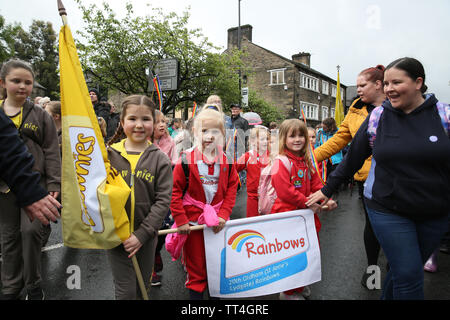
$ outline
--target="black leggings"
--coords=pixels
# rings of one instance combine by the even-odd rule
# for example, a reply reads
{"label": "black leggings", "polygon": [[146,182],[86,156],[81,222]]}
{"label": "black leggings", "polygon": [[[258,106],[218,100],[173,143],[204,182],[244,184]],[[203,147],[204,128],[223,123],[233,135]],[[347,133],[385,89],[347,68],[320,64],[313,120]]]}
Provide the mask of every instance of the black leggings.
{"label": "black leggings", "polygon": [[364,242],[366,254],[367,256],[368,266],[373,265],[377,265],[378,258],[380,250],[380,245],[373,231],[368,215],[364,201],[363,188],[363,182],[357,181],[359,194],[362,202],[366,220],[364,231]]}

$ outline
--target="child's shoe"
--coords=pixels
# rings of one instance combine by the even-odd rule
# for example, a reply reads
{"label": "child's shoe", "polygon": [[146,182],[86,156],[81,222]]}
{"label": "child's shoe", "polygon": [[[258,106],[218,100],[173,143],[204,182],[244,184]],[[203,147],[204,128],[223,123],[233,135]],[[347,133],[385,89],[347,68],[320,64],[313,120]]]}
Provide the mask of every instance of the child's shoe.
{"label": "child's shoe", "polygon": [[424,270],[431,273],[435,273],[437,270],[437,256],[436,251],[432,253],[432,254],[427,261],[424,266]]}

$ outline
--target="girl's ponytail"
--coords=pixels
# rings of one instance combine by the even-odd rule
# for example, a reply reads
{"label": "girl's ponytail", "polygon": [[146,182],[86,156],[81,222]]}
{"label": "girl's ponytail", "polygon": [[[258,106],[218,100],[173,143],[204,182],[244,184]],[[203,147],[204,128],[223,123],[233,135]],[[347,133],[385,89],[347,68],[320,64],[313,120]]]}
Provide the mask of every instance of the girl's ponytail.
{"label": "girl's ponytail", "polygon": [[122,125],[119,121],[119,124],[115,132],[115,133],[110,139],[107,144],[109,146],[120,141],[125,138],[126,138],[126,136],[123,129]]}

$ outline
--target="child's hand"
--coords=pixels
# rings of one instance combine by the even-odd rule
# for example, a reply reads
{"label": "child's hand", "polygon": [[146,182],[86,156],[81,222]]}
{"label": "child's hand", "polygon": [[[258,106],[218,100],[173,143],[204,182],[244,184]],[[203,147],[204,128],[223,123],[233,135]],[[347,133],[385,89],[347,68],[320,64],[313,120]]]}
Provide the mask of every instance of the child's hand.
{"label": "child's hand", "polygon": [[[327,203],[328,199],[319,189],[318,191],[308,196],[307,199],[306,206],[310,207],[314,204],[321,202],[323,205]],[[323,203],[320,201],[324,200]]]}
{"label": "child's hand", "polygon": [[317,204],[318,203],[315,203],[311,204],[309,207],[308,205],[308,209],[312,210],[315,213],[320,213],[322,208],[321,205]]}
{"label": "child's hand", "polygon": [[142,246],[141,242],[138,239],[133,233],[128,239],[123,242],[124,248],[124,250],[131,254],[127,257],[129,258],[133,257]]}
{"label": "child's hand", "polygon": [[223,218],[219,217],[219,225],[217,226],[211,227],[213,228],[213,232],[216,233],[220,232],[224,227],[226,222]]}
{"label": "child's hand", "polygon": [[338,206],[336,201],[332,200],[334,199],[329,199],[324,205],[328,206],[328,211],[334,210]]}
{"label": "child's hand", "polygon": [[177,233],[180,234],[189,234],[190,232],[190,227],[188,223],[177,227]]}
{"label": "child's hand", "polygon": [[55,199],[58,197],[59,193],[60,192],[52,191],[54,192],[49,192],[50,196],[51,196]]}

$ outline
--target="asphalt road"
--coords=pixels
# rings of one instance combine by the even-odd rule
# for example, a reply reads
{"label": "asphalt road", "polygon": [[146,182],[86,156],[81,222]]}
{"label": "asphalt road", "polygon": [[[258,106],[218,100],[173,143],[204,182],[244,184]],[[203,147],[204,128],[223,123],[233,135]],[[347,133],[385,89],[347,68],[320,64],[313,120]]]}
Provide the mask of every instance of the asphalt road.
{"label": "asphalt road", "polygon": [[[362,274],[366,266],[366,261],[363,243],[364,214],[355,188],[352,195],[349,190],[340,193],[338,197],[339,207],[334,212],[320,214],[322,228],[319,235],[321,248],[322,266],[322,281],[310,286],[312,292],[310,300],[378,300],[382,290],[366,290],[360,283]],[[43,278],[43,288],[48,300],[114,300],[113,279],[106,255],[103,250],[83,250],[64,247],[61,242],[61,223],[52,225],[52,234],[43,254],[42,274]],[[189,298],[188,290],[184,287],[185,273],[179,261],[172,262],[164,248],[162,254],[164,265],[162,273],[162,285],[158,287],[150,287],[149,296],[151,300],[180,300]],[[433,274],[425,273],[425,299],[450,300],[450,256],[440,253],[438,257],[438,272]],[[235,219],[245,216],[246,198],[245,190],[241,190],[238,194],[236,205],[230,218]],[[386,260],[381,252],[379,262],[383,284],[385,273]],[[273,300],[278,299],[278,294],[252,298],[259,300]],[[80,282],[74,282],[72,275],[79,271],[80,277]]]}

